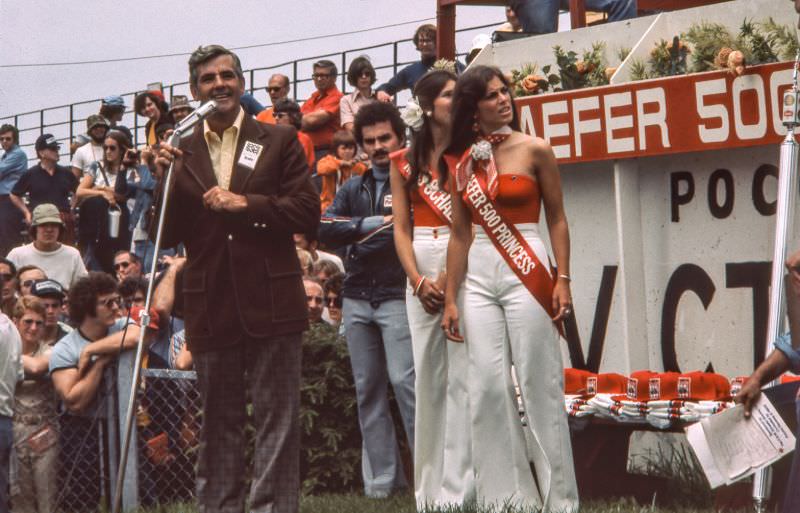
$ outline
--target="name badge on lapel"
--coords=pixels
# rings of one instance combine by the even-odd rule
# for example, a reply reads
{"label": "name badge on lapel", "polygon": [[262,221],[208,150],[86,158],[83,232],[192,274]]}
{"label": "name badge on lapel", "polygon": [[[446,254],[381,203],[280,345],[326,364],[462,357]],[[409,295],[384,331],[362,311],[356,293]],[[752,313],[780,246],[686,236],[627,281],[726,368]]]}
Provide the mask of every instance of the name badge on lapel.
{"label": "name badge on lapel", "polygon": [[392,196],[393,195],[389,194],[385,196],[384,195],[383,203],[383,207],[391,209],[392,207]]}
{"label": "name badge on lapel", "polygon": [[250,141],[246,141],[241,152],[238,164],[248,168],[254,170],[257,161],[263,149],[262,145]]}

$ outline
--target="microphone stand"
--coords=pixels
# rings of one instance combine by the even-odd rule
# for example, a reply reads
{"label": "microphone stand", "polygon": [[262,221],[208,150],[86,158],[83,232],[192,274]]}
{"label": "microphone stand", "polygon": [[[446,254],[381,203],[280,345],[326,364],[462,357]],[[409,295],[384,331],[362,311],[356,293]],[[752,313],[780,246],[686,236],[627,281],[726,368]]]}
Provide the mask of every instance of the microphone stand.
{"label": "microphone stand", "polygon": [[[144,343],[150,320],[150,311],[158,260],[158,254],[160,250],[165,216],[169,195],[169,188],[172,182],[175,160],[173,159],[163,180],[163,188],[155,242],[145,302],[141,315],[141,327],[137,344],[133,373],[125,424],[125,431],[118,469],[112,509],[113,513],[120,513],[123,488],[134,419],[141,371],[141,365]],[[177,148],[182,135],[187,132],[216,108],[216,103],[212,101],[200,107],[182,123],[178,124],[169,140],[169,146]]]}
{"label": "microphone stand", "polygon": [[[774,248],[771,275],[768,324],[765,356],[769,355],[770,351],[774,349],[774,341],[782,334],[785,324],[785,300],[784,302],[786,248],[789,236],[793,233],[795,196],[797,191],[798,145],[795,139],[795,130],[800,124],[797,113],[798,67],[800,60],[800,49],[795,59],[792,84],[793,89],[785,94],[793,96],[794,100],[790,106],[784,101],[782,110],[784,119],[783,123],[787,128],[787,134],[780,147],[780,157],[778,183]],[[755,511],[761,513],[765,511],[770,496],[772,471],[771,467],[764,467],[754,474],[752,495]],[[785,112],[788,108],[793,111],[791,116]],[[778,381],[773,381],[767,387],[776,385]],[[800,336],[800,333],[793,333],[792,336]]]}

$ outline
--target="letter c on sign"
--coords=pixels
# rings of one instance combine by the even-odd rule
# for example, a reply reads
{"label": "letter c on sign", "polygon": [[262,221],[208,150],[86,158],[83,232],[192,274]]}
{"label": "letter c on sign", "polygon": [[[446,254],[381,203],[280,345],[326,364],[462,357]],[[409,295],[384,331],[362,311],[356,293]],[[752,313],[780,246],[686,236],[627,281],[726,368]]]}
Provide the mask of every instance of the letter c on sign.
{"label": "letter c on sign", "polygon": [[699,266],[692,264],[683,264],[674,271],[667,285],[664,296],[662,313],[661,332],[662,358],[664,370],[670,372],[680,372],[675,347],[675,325],[679,303],[684,292],[693,291],[698,297],[706,310],[715,293],[715,287],[709,275]]}

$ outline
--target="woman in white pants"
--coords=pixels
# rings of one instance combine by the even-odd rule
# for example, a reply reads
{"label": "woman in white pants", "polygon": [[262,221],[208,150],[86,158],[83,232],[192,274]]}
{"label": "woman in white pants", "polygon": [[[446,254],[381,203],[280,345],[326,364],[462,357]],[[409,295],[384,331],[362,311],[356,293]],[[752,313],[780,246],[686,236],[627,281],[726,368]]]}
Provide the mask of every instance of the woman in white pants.
{"label": "woman in white pants", "polygon": [[[488,506],[513,505],[520,508],[558,512],[578,510],[578,501],[567,418],[563,404],[563,369],[556,323],[570,313],[571,301],[569,286],[569,234],[563,207],[559,174],[552,149],[546,141],[519,133],[517,117],[507,80],[497,68],[477,65],[460,76],[453,95],[451,142],[445,154],[459,156],[458,166],[452,166],[449,180],[452,202],[453,221],[447,256],[447,278],[442,326],[449,339],[460,340],[459,320],[463,322],[470,365],[469,389],[472,417],[473,454],[478,502]],[[546,250],[538,234],[539,208],[543,202],[558,275],[552,275]],[[524,427],[520,421],[511,373],[513,363],[521,393],[529,423]],[[531,429],[534,442],[531,454],[526,454],[525,429]],[[459,308],[454,294],[464,284],[463,308]]]}
{"label": "woman in white pants", "polygon": [[435,70],[423,76],[414,87],[414,96],[404,112],[404,119],[413,132],[411,147],[392,154],[391,177],[395,247],[409,281],[406,303],[414,357],[416,402],[414,467],[415,493],[418,509],[459,505],[474,498],[474,478],[471,460],[470,419],[466,381],[468,362],[464,345],[448,343],[440,327],[444,297],[445,263],[449,232],[449,193],[439,188],[437,163],[447,142],[450,116],[450,105],[456,78],[451,71]]}

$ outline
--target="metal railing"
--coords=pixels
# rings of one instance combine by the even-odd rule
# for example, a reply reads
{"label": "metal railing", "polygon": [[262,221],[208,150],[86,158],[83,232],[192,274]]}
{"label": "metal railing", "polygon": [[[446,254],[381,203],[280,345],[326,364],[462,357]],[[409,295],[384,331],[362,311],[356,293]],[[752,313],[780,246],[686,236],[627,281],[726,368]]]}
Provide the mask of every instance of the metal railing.
{"label": "metal railing", "polygon": [[[311,77],[313,63],[321,59],[329,59],[337,64],[342,93],[349,92],[346,76],[347,66],[352,59],[365,54],[369,56],[376,71],[377,84],[383,83],[396,74],[400,68],[417,60],[418,54],[411,38],[298,59],[264,67],[259,67],[245,70],[247,89],[261,104],[269,105],[269,98],[265,89],[269,76],[275,73],[281,73],[290,77],[292,98],[299,101],[309,96],[314,90]],[[0,124],[8,123],[17,127],[20,133],[20,145],[30,159],[37,159],[33,146],[36,138],[43,133],[52,133],[62,144],[62,156],[70,157],[69,145],[78,135],[86,132],[85,121],[88,116],[99,111],[101,98],[78,102],[0,117]],[[143,90],[121,94],[128,108],[120,124],[130,127],[136,144],[145,139],[144,124],[132,109],[134,97]],[[499,25],[500,21],[490,24],[457,29],[457,42],[462,48],[471,46],[471,37]],[[191,96],[188,81],[163,85],[164,96],[169,100],[176,94]],[[408,90],[397,95],[398,104],[404,104],[409,95]],[[467,53],[459,53],[457,57],[463,57]],[[137,81],[137,77],[131,77],[131,81]]]}

